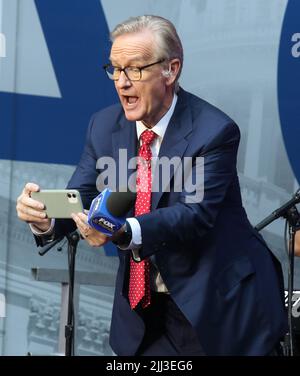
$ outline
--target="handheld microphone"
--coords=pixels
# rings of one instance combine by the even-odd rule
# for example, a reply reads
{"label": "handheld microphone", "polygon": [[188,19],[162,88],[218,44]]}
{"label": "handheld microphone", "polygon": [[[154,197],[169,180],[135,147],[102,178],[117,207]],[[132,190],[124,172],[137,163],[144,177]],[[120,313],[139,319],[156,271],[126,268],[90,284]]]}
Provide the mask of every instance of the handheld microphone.
{"label": "handheld microphone", "polygon": [[106,188],[93,200],[89,212],[88,217],[88,221],[89,225],[98,231],[108,236],[112,236],[116,232],[123,226],[126,220],[126,214],[134,205],[136,197],[135,193],[129,191],[123,192],[113,192],[107,188]]}

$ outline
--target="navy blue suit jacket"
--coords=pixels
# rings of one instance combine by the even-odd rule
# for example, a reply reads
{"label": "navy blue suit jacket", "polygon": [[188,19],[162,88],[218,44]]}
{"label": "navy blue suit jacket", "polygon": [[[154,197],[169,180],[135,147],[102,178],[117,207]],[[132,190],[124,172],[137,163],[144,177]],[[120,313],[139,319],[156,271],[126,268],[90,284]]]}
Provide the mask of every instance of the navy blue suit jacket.
{"label": "navy blue suit jacket", "polygon": [[[172,174],[169,191],[154,192],[152,196],[152,211],[148,214],[137,217],[141,227],[143,246],[140,252],[142,259],[154,255],[163,279],[175,302],[196,330],[204,350],[209,355],[266,355],[286,332],[286,315],[284,307],[281,267],[261,237],[250,224],[242,205],[236,166],[237,153],[240,135],[237,125],[225,114],[203,100],[180,89],[175,110],[167,129],[158,156],[176,157],[204,157],[204,197],[201,203],[185,203],[186,192],[174,192]],[[88,129],[85,147],[79,164],[68,186],[80,190],[85,207],[89,208],[92,199],[99,193],[96,188],[96,181],[100,171],[95,168],[98,157],[107,156],[119,160],[119,149],[126,149],[128,159],[136,155],[137,141],[135,123],[127,120],[120,105],[114,105],[95,114],[92,118]],[[144,335],[144,325],[139,315],[130,309],[127,296],[128,284],[128,270],[130,251],[119,251],[120,264],[117,275],[110,336],[111,347],[119,355],[134,355]],[[71,221],[56,221],[56,236],[71,230],[73,225]]]}

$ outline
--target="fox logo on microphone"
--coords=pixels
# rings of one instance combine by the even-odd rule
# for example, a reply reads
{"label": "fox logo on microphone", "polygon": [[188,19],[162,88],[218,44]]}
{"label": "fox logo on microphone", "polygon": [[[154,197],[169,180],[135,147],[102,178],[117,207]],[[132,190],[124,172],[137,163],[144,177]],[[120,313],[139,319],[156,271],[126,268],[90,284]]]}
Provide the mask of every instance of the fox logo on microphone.
{"label": "fox logo on microphone", "polygon": [[116,225],[112,223],[106,219],[102,217],[98,218],[94,218],[93,221],[96,224],[100,226],[102,226],[106,229],[113,233],[115,230]]}

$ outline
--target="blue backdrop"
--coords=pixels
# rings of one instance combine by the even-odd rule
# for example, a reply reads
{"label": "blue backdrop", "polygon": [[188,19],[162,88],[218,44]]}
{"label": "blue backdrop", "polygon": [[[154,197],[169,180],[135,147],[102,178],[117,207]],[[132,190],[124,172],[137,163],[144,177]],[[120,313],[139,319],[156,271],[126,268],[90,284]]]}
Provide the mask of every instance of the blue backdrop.
{"label": "blue backdrop", "polygon": [[117,97],[112,83],[108,81],[102,67],[107,61],[110,48],[108,27],[99,0],[91,0],[87,1],[73,0],[71,10],[69,0],[35,0],[36,6],[60,90],[63,98],[53,98],[0,92],[0,100],[1,106],[0,123],[10,126],[1,127],[2,136],[0,140],[0,159],[42,162],[76,165],[81,153],[88,121],[92,113],[117,101]]}

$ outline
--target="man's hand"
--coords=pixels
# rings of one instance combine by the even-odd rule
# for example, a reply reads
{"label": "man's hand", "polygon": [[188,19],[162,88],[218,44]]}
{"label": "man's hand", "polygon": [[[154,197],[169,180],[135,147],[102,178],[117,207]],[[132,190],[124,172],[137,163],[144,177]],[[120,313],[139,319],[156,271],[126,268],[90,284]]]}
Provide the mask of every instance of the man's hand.
{"label": "man's hand", "polygon": [[95,247],[99,247],[105,244],[112,239],[111,238],[111,237],[105,235],[89,226],[88,222],[87,221],[88,215],[87,217],[88,212],[89,211],[85,210],[85,213],[79,213],[75,214],[75,213],[72,214],[72,218],[75,222],[79,231],[80,232],[82,237],[87,241],[89,245]]}
{"label": "man's hand", "polygon": [[16,209],[19,219],[28,223],[32,224],[42,231],[47,231],[50,227],[52,221],[48,218],[44,209],[44,204],[38,201],[31,198],[31,192],[36,192],[40,190],[40,188],[37,184],[33,183],[27,183],[24,188],[20,196],[18,197],[17,202]]}

